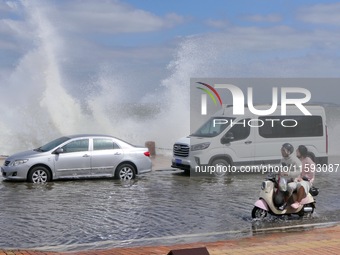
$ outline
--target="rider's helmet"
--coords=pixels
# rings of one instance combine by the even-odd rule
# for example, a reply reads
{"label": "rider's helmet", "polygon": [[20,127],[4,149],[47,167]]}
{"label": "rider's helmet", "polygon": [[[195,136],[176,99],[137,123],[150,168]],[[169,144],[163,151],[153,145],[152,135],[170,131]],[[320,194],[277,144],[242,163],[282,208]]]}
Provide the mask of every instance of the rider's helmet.
{"label": "rider's helmet", "polygon": [[289,143],[285,143],[282,145],[282,149],[284,149],[289,155],[293,153],[294,152],[294,148],[293,145],[292,145]]}

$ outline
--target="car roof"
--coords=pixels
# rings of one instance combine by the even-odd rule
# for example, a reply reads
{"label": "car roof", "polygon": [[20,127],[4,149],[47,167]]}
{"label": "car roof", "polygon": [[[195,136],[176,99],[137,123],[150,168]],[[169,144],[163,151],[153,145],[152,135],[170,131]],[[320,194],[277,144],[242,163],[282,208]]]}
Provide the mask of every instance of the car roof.
{"label": "car roof", "polygon": [[119,139],[117,138],[109,135],[99,134],[72,134],[74,135],[70,135],[64,136],[72,139],[74,138],[89,137],[101,137],[112,138]]}
{"label": "car roof", "polygon": [[102,134],[74,134],[72,135],[65,136],[63,137],[67,137],[71,139],[82,138],[110,138],[115,139],[121,143],[123,143],[130,146],[136,146],[132,144],[131,143],[116,137],[108,135]]}

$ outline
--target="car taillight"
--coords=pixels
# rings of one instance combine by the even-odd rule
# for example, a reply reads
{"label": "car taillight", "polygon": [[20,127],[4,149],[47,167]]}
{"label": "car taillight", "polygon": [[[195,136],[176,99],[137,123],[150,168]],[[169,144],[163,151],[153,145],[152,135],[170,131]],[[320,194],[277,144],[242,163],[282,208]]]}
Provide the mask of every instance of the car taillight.
{"label": "car taillight", "polygon": [[144,155],[148,157],[150,157],[150,152],[148,151],[143,153],[145,154]]}

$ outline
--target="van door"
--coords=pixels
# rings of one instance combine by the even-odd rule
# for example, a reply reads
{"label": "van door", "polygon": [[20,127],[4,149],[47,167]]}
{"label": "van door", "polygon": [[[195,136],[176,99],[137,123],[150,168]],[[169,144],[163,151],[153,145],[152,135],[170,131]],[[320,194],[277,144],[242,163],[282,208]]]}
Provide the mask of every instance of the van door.
{"label": "van door", "polygon": [[248,125],[248,121],[251,119],[243,119],[234,124],[226,133],[221,139],[221,143],[224,144],[227,154],[231,156],[234,163],[234,165],[252,165],[254,162],[254,129],[257,129]]}

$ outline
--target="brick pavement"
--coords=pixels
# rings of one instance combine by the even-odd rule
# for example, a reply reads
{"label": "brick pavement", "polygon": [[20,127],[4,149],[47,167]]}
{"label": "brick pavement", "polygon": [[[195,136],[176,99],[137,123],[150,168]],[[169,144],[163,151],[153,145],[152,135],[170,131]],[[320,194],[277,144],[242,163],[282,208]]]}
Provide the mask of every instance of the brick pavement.
{"label": "brick pavement", "polygon": [[180,245],[164,246],[133,247],[129,248],[117,248],[102,250],[93,250],[73,252],[53,252],[13,250],[0,250],[0,255],[112,255],[166,255],[170,250],[177,249],[182,249],[198,247],[206,247],[211,255],[227,255],[231,254],[236,255],[242,254],[243,255],[278,254],[311,255],[318,254],[327,255],[329,254],[336,255],[340,254],[340,226],[333,226],[335,227],[320,228],[298,232],[289,232],[271,233],[233,240],[218,241],[218,242],[184,244]]}

